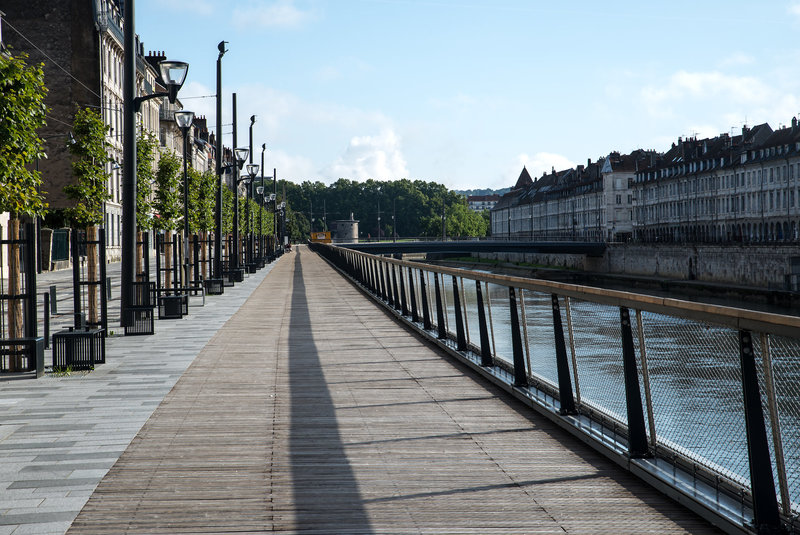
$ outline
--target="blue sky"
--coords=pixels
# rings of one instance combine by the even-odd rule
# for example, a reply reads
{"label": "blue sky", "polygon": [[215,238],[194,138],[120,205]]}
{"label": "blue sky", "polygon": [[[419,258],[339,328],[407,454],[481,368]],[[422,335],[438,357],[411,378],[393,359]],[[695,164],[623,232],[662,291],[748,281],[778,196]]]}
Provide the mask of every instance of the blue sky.
{"label": "blue sky", "polygon": [[665,150],[680,136],[712,136],[768,121],[774,129],[800,113],[800,1],[771,1],[571,2],[567,3],[509,0],[136,0],[136,28],[147,50],[163,50],[169,58],[190,62],[189,76],[181,94],[185,108],[207,117],[213,129],[216,58],[218,41],[229,41],[223,64],[223,137],[225,145],[231,146],[231,92],[237,93],[240,146],[247,142],[249,117],[255,113],[254,145],[267,144],[266,167],[277,167],[279,178],[332,182],[339,178],[388,180],[405,178],[440,182],[453,189],[510,187],[525,164],[533,175],[594,160],[613,151],[627,152],[639,148]]}

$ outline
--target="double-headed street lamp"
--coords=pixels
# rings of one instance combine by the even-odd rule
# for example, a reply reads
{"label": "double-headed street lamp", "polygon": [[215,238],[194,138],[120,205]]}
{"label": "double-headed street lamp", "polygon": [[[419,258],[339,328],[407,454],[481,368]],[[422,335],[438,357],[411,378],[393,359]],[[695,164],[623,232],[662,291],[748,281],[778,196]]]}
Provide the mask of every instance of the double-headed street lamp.
{"label": "double-headed street lamp", "polygon": [[134,0],[126,0],[123,5],[124,32],[123,95],[123,151],[122,226],[120,324],[124,327],[133,326],[134,320],[131,309],[135,301],[134,283],[135,279],[136,235],[136,170],[137,166],[136,149],[136,113],[144,101],[154,97],[167,96],[171,103],[175,102],[177,94],[184,82],[189,65],[185,62],[167,61],[161,62],[159,67],[161,80],[167,92],[136,97],[136,55],[138,48],[136,41]]}
{"label": "double-headed street lamp", "polygon": [[[252,186],[259,169],[259,165],[251,163],[246,165],[247,176],[243,181],[245,184],[245,215],[246,229],[245,227],[246,248],[245,261],[248,268],[248,272],[252,270],[253,257],[252,252],[253,243],[252,236],[252,227],[250,209],[250,200],[252,197]],[[249,154],[252,158],[252,153]]]}
{"label": "double-headed street lamp", "polygon": [[185,274],[184,285],[188,286],[190,275],[189,248],[188,249],[190,228],[189,228],[188,205],[189,191],[187,161],[187,137],[192,125],[194,118],[194,112],[183,110],[174,112],[175,120],[183,135],[183,234],[184,274]]}
{"label": "double-headed street lamp", "polygon": [[239,222],[238,193],[238,185],[241,181],[239,177],[239,172],[243,167],[247,159],[249,152],[249,148],[235,148],[234,153],[236,161],[234,176],[234,208],[233,229],[234,241],[233,239],[232,257],[230,257],[230,270],[238,270],[239,266]]}

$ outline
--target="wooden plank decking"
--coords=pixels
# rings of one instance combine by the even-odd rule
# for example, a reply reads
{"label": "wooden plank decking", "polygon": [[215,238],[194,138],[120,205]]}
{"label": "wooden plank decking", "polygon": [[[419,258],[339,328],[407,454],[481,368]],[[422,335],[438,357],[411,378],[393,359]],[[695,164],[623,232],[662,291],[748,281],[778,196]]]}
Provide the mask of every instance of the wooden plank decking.
{"label": "wooden plank decking", "polygon": [[68,533],[319,533],[323,534],[412,533],[717,533],[710,526],[515,402],[410,335],[311,252],[302,248],[283,257],[238,313],[215,335],[100,484]]}

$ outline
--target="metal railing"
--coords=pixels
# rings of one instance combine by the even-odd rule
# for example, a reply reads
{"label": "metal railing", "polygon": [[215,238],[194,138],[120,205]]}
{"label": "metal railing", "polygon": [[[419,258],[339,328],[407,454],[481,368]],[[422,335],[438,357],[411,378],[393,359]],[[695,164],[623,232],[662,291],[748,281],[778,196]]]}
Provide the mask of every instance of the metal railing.
{"label": "metal railing", "polygon": [[461,270],[372,255],[325,244],[311,244],[314,249],[412,327],[566,428],[650,483],[732,533],[800,532],[800,318],[562,283]]}

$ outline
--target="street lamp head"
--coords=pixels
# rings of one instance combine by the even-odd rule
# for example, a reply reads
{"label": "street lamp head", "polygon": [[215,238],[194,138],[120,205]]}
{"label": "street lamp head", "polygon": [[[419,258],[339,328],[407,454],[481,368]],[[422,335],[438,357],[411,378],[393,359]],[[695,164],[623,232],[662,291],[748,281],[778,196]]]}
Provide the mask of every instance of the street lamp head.
{"label": "street lamp head", "polygon": [[249,154],[249,149],[244,147],[234,149],[235,155],[236,160],[240,170],[241,169]]}
{"label": "street lamp head", "polygon": [[188,63],[177,61],[171,61],[167,60],[159,63],[159,68],[162,82],[164,83],[168,91],[168,96],[170,103],[175,103],[178,92],[184,83],[188,70]]}
{"label": "street lamp head", "polygon": [[256,193],[259,195],[263,194],[264,189],[263,185],[260,185],[256,187]]}
{"label": "street lamp head", "polygon": [[262,145],[262,152],[266,150],[266,143],[265,143],[263,144]]}
{"label": "street lamp head", "polygon": [[251,123],[251,127],[256,121],[256,115],[252,115],[250,118]]}
{"label": "street lamp head", "polygon": [[257,174],[259,169],[259,165],[257,164],[247,164],[246,168],[247,170],[247,174],[252,178],[254,178]]}
{"label": "street lamp head", "polygon": [[185,110],[177,111],[174,114],[177,125],[182,129],[188,129],[192,124],[194,117],[194,112]]}
{"label": "street lamp head", "polygon": [[276,195],[277,194],[273,193],[269,195],[269,200],[270,202],[275,201],[276,197]]}

